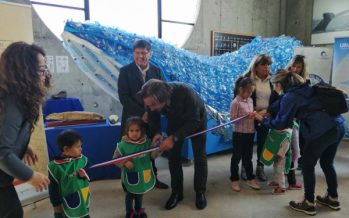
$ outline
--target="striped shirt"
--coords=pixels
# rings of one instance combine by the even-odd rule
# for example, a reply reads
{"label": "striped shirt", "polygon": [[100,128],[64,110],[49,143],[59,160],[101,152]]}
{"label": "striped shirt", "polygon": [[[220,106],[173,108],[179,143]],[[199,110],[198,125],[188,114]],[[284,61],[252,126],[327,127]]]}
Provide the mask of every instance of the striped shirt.
{"label": "striped shirt", "polygon": [[[231,104],[230,111],[231,119],[235,119],[236,118],[247,114],[253,112],[253,102],[252,98],[244,99],[237,95],[234,99]],[[233,132],[246,133],[254,133],[255,131],[254,120],[252,119],[246,118],[236,123],[235,124]]]}

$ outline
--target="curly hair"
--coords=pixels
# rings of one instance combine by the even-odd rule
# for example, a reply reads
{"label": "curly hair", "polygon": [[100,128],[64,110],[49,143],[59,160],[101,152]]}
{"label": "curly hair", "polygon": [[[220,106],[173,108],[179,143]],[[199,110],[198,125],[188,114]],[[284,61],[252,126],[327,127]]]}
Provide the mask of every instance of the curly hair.
{"label": "curly hair", "polygon": [[1,55],[0,62],[0,113],[2,113],[5,107],[4,100],[9,96],[11,96],[17,100],[17,105],[23,113],[25,118],[34,126],[39,117],[40,108],[46,93],[46,89],[49,85],[50,76],[46,76],[46,80],[44,85],[39,84],[41,83],[39,72],[38,55],[40,54],[45,56],[45,53],[43,49],[35,45],[31,45],[24,42],[15,42],[8,46]]}

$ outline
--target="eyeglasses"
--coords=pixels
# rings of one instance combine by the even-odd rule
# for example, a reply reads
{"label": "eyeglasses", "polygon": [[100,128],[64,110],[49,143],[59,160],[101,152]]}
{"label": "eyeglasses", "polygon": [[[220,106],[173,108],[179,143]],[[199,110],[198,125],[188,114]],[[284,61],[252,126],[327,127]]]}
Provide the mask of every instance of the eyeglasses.
{"label": "eyeglasses", "polygon": [[48,66],[43,66],[45,67],[41,67],[38,71],[39,76],[44,76],[48,75],[49,71],[50,70],[46,67]]}
{"label": "eyeglasses", "polygon": [[145,56],[149,54],[151,52],[141,52],[135,51],[134,54],[138,56]]}

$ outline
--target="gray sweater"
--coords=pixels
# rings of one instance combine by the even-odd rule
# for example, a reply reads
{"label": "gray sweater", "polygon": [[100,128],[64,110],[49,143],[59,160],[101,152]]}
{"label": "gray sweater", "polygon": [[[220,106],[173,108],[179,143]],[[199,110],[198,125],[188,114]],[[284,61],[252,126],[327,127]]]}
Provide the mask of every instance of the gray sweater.
{"label": "gray sweater", "polygon": [[31,178],[33,174],[33,170],[22,162],[21,160],[27,148],[31,134],[31,130],[32,126],[29,122],[25,120],[23,113],[16,103],[15,97],[9,96],[5,99],[4,110],[0,112],[0,187],[4,187],[12,185],[13,178],[16,178],[22,181],[27,181]]}

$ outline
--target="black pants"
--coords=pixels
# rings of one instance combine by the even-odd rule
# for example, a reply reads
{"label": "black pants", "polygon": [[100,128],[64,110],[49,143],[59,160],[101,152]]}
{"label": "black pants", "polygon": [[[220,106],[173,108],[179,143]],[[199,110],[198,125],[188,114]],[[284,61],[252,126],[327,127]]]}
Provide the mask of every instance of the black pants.
{"label": "black pants", "polygon": [[305,144],[303,152],[302,168],[303,172],[304,186],[305,197],[309,202],[314,202],[315,182],[316,184],[314,168],[318,160],[320,159],[320,165],[325,175],[327,186],[327,190],[328,194],[332,197],[338,197],[337,187],[338,187],[336,171],[335,170],[333,163],[337,150],[339,144],[344,134],[344,129],[343,125],[338,125],[337,127],[333,128],[318,138]]}
{"label": "black pants", "polygon": [[[207,168],[206,145],[206,134],[202,134],[195,137],[191,138],[193,152],[194,154],[194,190],[197,192],[203,193],[206,191],[207,173]],[[171,178],[171,184],[172,192],[183,196],[183,173],[181,159],[181,153],[183,141],[175,143],[173,147],[169,152],[168,161],[169,159],[169,167]]]}
{"label": "black pants", "polygon": [[23,210],[17,194],[15,189],[12,185],[8,187],[0,187],[0,218],[22,218],[23,216]]}
{"label": "black pants", "polygon": [[263,166],[263,163],[260,162],[260,157],[262,153],[264,144],[266,140],[269,130],[270,129],[259,123],[255,123],[256,130],[257,142],[257,166]]}
{"label": "black pants", "polygon": [[[125,201],[126,209],[126,213],[130,213],[134,208],[136,210],[134,211],[138,211],[142,208],[142,204],[143,194],[135,194],[128,192],[126,192]],[[134,207],[133,206],[133,201],[135,202]]]}
{"label": "black pants", "polygon": [[254,133],[243,133],[233,132],[233,138],[232,142],[233,144],[233,148],[230,168],[231,174],[230,180],[233,181],[239,180],[239,176],[238,174],[239,168],[239,164],[240,160],[242,160],[242,164],[244,167],[246,172],[247,180],[251,180],[255,178],[253,171],[252,157],[253,151],[253,147]]}
{"label": "black pants", "polygon": [[[124,184],[122,184],[122,187],[126,194],[125,197],[125,199],[126,213],[130,213],[134,208],[137,211],[141,209],[142,208],[142,204],[143,194],[135,194],[128,192]],[[135,204],[133,207],[133,202],[135,202]]]}

